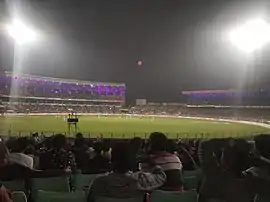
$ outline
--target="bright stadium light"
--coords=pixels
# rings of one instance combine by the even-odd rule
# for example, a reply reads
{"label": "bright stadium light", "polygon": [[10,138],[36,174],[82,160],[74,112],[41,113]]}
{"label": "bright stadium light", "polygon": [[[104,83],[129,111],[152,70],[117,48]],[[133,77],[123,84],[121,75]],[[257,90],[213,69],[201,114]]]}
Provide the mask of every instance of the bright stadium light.
{"label": "bright stadium light", "polygon": [[11,24],[7,26],[8,33],[14,38],[16,44],[21,45],[31,42],[36,40],[37,36],[35,32],[28,27],[21,21],[17,19],[15,19]]}
{"label": "bright stadium light", "polygon": [[241,50],[247,53],[250,53],[258,49],[259,49],[265,45],[270,42],[270,25],[262,19],[258,18],[259,19],[254,19],[249,21],[235,29],[230,32],[229,33],[229,38],[233,45],[234,45]]}

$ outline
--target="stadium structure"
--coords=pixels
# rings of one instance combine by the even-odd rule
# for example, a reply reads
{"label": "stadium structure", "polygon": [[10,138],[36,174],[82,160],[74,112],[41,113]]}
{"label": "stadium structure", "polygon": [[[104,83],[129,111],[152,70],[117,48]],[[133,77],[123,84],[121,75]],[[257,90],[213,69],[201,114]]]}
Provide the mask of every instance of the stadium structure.
{"label": "stadium structure", "polygon": [[[231,105],[229,101],[243,94],[235,91],[185,91],[181,94],[188,96],[187,103],[150,103],[145,99],[138,99],[136,105],[124,110],[126,86],[122,83],[109,83],[82,81],[76,80],[44,77],[24,74],[14,74],[10,72],[5,72],[0,79],[0,94],[1,98],[0,109],[2,116],[0,119],[0,134],[28,135],[32,132],[43,132],[49,135],[56,133],[65,133],[69,134],[80,131],[87,134],[92,137],[100,137],[100,134],[105,137],[126,137],[128,138],[136,136],[146,137],[151,132],[157,130],[164,132],[170,137],[202,137],[247,136],[264,132],[269,130],[268,122],[270,109],[266,106],[245,106]],[[70,114],[76,114],[75,119],[79,114],[79,126],[75,125],[76,130],[67,129],[67,121]],[[244,126],[240,121],[248,121]]]}
{"label": "stadium structure", "polygon": [[53,78],[36,76],[24,74],[17,74],[15,75],[10,72],[6,72],[1,75],[0,84],[0,92],[2,103],[1,105],[2,111],[20,113],[67,113],[71,112],[82,113],[89,113],[102,112],[107,113],[112,112],[118,112],[125,102],[125,84],[119,83],[107,83],[83,81],[67,79]]}

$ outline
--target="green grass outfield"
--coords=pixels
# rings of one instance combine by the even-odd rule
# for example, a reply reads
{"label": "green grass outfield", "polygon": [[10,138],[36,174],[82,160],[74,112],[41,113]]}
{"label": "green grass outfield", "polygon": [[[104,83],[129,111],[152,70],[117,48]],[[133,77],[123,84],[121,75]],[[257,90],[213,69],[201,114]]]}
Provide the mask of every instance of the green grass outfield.
{"label": "green grass outfield", "polygon": [[[236,123],[222,122],[205,120],[187,119],[165,118],[158,118],[146,117],[142,118],[136,117],[128,117],[112,116],[108,117],[86,116],[81,116],[78,125],[78,131],[82,132],[87,137],[100,137],[102,132],[103,136],[104,137],[122,138],[123,137],[128,138],[136,136],[143,137],[148,137],[149,133],[156,131],[165,132],[170,138],[183,137],[207,137],[250,136],[269,131],[269,129],[263,127],[251,125]],[[64,116],[16,116],[2,116],[0,119],[0,134],[5,135],[22,135],[20,136],[28,135],[32,132],[42,132],[47,135],[50,135],[54,133],[63,133],[69,136],[73,135],[67,133],[68,129]]]}

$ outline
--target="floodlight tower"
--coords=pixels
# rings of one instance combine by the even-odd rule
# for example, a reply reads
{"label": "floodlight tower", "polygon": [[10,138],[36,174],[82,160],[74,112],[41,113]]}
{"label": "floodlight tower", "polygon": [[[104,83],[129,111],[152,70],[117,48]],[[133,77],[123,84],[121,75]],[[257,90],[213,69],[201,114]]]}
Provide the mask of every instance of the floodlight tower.
{"label": "floodlight tower", "polygon": [[[14,76],[18,75],[21,71],[23,62],[23,53],[27,50],[25,46],[37,40],[37,36],[36,32],[27,26],[22,20],[18,19],[14,19],[11,23],[6,26],[7,33],[13,38],[14,42],[13,65],[13,69],[12,71]],[[11,90],[10,94],[16,96],[17,94],[17,84],[16,82],[12,82],[11,86]]]}
{"label": "floodlight tower", "polygon": [[24,45],[31,42],[35,41],[37,37],[36,33],[31,29],[25,25],[22,21],[18,19],[14,19],[11,24],[7,26],[7,30],[10,35],[11,36],[12,36],[16,45]]}
{"label": "floodlight tower", "polygon": [[249,75],[253,76],[252,77],[251,79],[255,84],[257,81],[257,77],[254,73],[255,63],[256,59],[256,55],[259,54],[263,47],[270,43],[270,26],[268,22],[261,18],[255,18],[248,21],[247,21],[241,25],[230,31],[228,35],[229,40],[231,43],[233,45],[245,54],[246,54],[248,60],[246,61],[251,68],[249,69],[244,70],[246,71],[250,71]]}
{"label": "floodlight tower", "polygon": [[236,47],[244,52],[248,53],[252,53],[255,51],[260,49],[265,45],[270,42],[270,26],[267,22],[260,18],[256,18],[246,22],[246,23],[229,32],[229,38],[232,44],[236,46]]}
{"label": "floodlight tower", "polygon": [[36,32],[27,26],[22,20],[18,19],[14,19],[8,26],[7,24],[7,31],[9,35],[13,38],[14,42],[14,56],[13,67],[13,71],[15,71],[19,70],[22,62],[19,60],[21,60],[21,56],[20,55],[26,50],[25,48],[26,45],[34,42],[37,40],[37,36]]}

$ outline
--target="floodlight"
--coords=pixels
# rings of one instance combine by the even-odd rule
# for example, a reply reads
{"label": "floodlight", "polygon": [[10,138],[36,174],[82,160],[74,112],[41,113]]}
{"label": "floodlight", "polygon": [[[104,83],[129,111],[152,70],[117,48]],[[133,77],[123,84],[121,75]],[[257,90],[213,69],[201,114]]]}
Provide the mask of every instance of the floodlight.
{"label": "floodlight", "polygon": [[247,22],[241,26],[240,26],[234,30],[229,33],[229,38],[233,45],[234,45],[241,50],[247,53],[250,53],[257,49],[259,49],[263,46],[270,42],[270,25],[262,19],[254,19],[252,20]]}
{"label": "floodlight", "polygon": [[24,23],[17,19],[13,21],[12,24],[7,27],[9,33],[14,39],[17,45],[22,45],[29,42],[35,41],[37,37],[36,33],[25,25]]}

